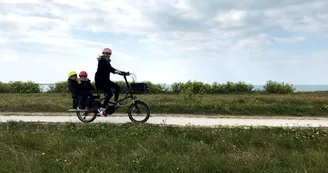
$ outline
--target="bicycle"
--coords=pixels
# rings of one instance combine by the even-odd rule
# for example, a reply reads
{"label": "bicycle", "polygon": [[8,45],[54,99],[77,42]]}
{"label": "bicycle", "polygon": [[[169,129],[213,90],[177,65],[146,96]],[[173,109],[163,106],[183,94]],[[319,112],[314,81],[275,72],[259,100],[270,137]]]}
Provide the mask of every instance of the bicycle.
{"label": "bicycle", "polygon": [[[135,96],[132,94],[144,94],[149,93],[149,90],[146,83],[135,83],[135,79],[133,79],[133,83],[129,83],[126,77],[126,76],[130,76],[132,73],[127,72],[122,74],[121,74],[124,78],[127,87],[127,91],[124,98],[121,99],[116,102],[120,103],[128,99],[131,99],[132,101],[128,108],[127,113],[130,120],[135,123],[143,123],[147,122],[150,117],[150,109],[147,104],[139,99]],[[98,115],[99,117],[99,108],[102,107],[102,103],[107,95],[103,92],[104,91],[98,90],[96,91],[97,95],[94,95],[94,99],[95,98],[92,102],[92,109],[90,110],[85,110],[69,109],[70,112],[76,112],[76,114],[80,121],[81,121],[85,123],[89,123],[95,120]],[[140,113],[140,109],[139,106],[142,107],[146,108],[146,116],[141,120],[140,121],[136,120],[132,114],[134,106],[137,110],[138,115]],[[106,109],[106,116],[115,113],[116,111],[120,106],[115,106],[117,105],[113,102],[109,101],[110,107],[109,105]],[[85,117],[90,114],[91,114],[91,119],[86,121]],[[100,98],[101,93],[104,93],[104,97]],[[84,113],[81,115],[82,111]]]}

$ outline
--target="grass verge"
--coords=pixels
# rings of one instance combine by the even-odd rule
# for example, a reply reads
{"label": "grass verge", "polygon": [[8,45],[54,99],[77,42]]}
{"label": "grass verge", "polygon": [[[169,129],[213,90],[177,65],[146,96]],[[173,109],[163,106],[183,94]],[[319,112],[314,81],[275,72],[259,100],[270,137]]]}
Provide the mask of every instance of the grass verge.
{"label": "grass verge", "polygon": [[[171,94],[159,94],[139,95],[138,97],[149,105],[152,113],[165,113],[188,114],[205,114],[244,115],[257,115],[270,116],[274,115],[303,116],[328,116],[328,111],[322,110],[322,106],[328,103],[328,94],[325,92],[319,92],[315,93],[297,93],[288,95],[278,94],[230,94],[206,95],[202,96],[201,100],[194,103],[184,99],[183,95]],[[38,94],[0,94],[0,111],[5,112],[66,112],[71,106],[71,98],[69,94],[47,93],[40,93]],[[127,106],[117,109],[118,114],[126,111]],[[124,104],[129,105],[130,101],[126,101]],[[124,97],[122,94],[120,98]]]}
{"label": "grass verge", "polygon": [[219,128],[162,126],[146,124],[141,125],[133,124],[123,124],[119,125],[107,124],[46,123],[48,124],[34,123],[11,122],[0,124],[0,172],[68,172],[72,173],[85,172],[182,172],[190,173],[195,172],[295,172],[325,172],[328,168],[326,162],[328,158],[328,146],[327,129],[321,128],[252,128],[246,129],[238,127],[234,128],[223,127]]}

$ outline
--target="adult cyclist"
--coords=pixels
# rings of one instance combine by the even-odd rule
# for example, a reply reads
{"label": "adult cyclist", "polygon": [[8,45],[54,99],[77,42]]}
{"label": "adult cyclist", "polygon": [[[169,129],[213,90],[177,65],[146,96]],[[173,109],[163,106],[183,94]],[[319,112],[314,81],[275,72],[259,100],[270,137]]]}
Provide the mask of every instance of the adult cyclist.
{"label": "adult cyclist", "polygon": [[[114,94],[114,98],[115,106],[122,106],[116,101],[118,101],[120,90],[120,86],[112,81],[110,79],[110,73],[118,74],[121,75],[127,73],[116,69],[111,66],[111,60],[110,58],[112,53],[111,49],[107,48],[103,48],[102,55],[98,57],[98,66],[97,70],[95,74],[95,85],[97,90],[103,90],[106,95],[106,96],[104,100],[103,108],[106,109],[108,105],[110,99],[113,95],[113,94],[110,88],[112,88],[115,90]],[[105,113],[103,112],[103,114],[107,114]]]}

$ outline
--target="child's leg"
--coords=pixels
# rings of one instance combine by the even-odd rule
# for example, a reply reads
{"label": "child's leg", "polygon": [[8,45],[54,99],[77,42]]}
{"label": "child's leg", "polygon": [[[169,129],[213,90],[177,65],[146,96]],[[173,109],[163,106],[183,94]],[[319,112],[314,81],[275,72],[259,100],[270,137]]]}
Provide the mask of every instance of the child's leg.
{"label": "child's leg", "polygon": [[86,107],[90,109],[92,107],[92,103],[94,99],[94,98],[91,92],[87,92],[85,103],[86,103]]}
{"label": "child's leg", "polygon": [[86,106],[84,105],[86,98],[85,93],[81,93],[79,96],[79,107],[78,105],[79,109],[82,109]]}

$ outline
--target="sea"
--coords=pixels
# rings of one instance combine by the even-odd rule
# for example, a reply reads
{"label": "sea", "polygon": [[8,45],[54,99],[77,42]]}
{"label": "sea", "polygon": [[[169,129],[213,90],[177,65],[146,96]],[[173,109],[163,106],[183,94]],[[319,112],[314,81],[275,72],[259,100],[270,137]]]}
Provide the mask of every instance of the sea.
{"label": "sea", "polygon": [[[293,85],[294,89],[295,87],[295,92],[305,92],[322,91],[328,91],[328,85]],[[51,85],[55,85],[53,84],[40,84],[41,87],[44,92],[46,92],[49,88]],[[254,90],[260,90],[258,89],[262,90],[264,85],[254,85]],[[169,87],[169,85],[166,86]]]}
{"label": "sea", "polygon": [[[293,85],[293,88],[295,88],[295,92],[306,92],[321,91],[328,91],[328,85]],[[254,85],[254,89],[260,89],[262,90],[264,85]]]}

